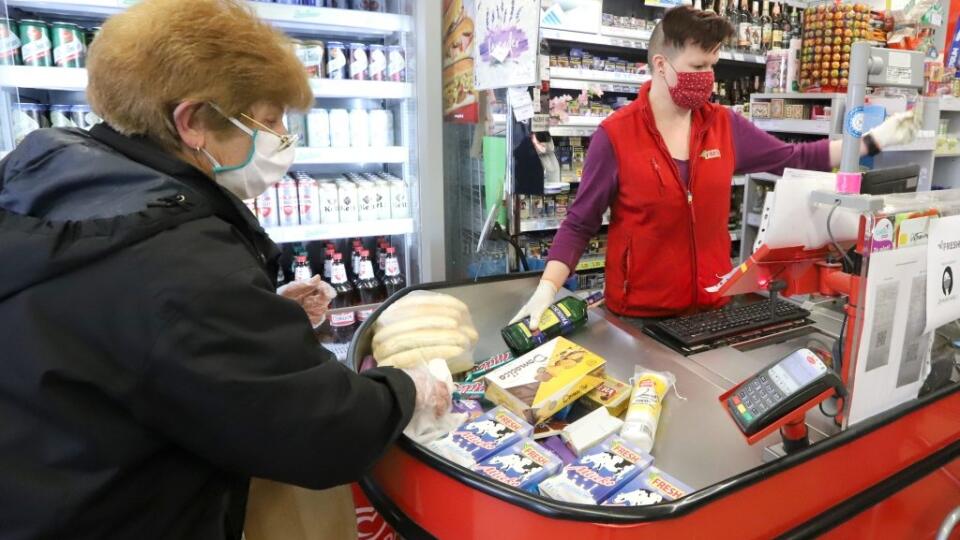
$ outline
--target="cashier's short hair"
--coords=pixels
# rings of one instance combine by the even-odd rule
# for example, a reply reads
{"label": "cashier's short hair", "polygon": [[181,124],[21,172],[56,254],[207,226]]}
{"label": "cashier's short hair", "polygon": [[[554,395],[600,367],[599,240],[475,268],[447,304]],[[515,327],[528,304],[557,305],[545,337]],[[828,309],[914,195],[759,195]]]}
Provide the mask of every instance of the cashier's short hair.
{"label": "cashier's short hair", "polygon": [[[313,96],[302,65],[293,51],[291,43],[283,34],[259,19],[242,0],[145,0],[108,19],[91,45],[88,58],[89,83],[86,95],[93,110],[122,134],[147,136],[168,150],[177,150],[182,146],[171,115],[179,103],[189,100],[216,103],[229,117],[248,111],[255,103],[266,102],[283,108],[306,109],[312,104]],[[210,129],[225,130],[230,124],[208,106],[199,110],[201,121]]]}
{"label": "cashier's short hair", "polygon": [[698,10],[688,6],[680,6],[666,11],[665,15],[655,28],[650,38],[648,59],[658,54],[672,59],[687,45],[696,45],[707,51],[712,51],[735,33],[732,25],[724,18],[712,12]]}

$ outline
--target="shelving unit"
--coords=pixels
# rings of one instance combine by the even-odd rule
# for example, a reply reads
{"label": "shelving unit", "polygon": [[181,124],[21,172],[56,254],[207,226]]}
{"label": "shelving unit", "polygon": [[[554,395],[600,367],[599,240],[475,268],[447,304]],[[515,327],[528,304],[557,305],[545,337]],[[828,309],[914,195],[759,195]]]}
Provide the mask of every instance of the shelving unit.
{"label": "shelving unit", "polygon": [[410,154],[409,149],[405,147],[395,146],[394,147],[372,148],[315,148],[301,147],[296,149],[295,166],[312,165],[380,163],[387,164],[402,164],[408,161]]}
{"label": "shelving unit", "polygon": [[305,242],[319,239],[330,240],[364,237],[402,235],[413,233],[415,228],[413,219],[384,220],[334,224],[328,225],[314,225],[283,227],[273,227],[265,229],[268,235],[277,243],[288,243]]}
{"label": "shelving unit", "polygon": [[[558,230],[563,221],[564,218],[540,218],[538,219],[525,219],[520,221],[519,233],[525,233],[551,231]],[[602,225],[609,225],[609,220],[605,217],[602,221]]]}

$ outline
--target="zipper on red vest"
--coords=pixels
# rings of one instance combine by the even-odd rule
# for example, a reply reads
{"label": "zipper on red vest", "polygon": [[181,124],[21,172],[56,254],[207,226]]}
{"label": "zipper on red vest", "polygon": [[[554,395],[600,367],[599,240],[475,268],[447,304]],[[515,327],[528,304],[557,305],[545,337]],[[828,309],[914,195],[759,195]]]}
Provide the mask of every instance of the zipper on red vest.
{"label": "zipper on red vest", "polygon": [[692,308],[696,309],[699,297],[698,266],[696,242],[696,222],[695,211],[693,203],[693,195],[694,169],[696,158],[702,146],[702,140],[706,132],[706,129],[701,129],[694,137],[695,145],[691,145],[690,152],[690,159],[688,167],[687,196],[687,201],[691,218],[691,240],[693,263],[693,274],[694,290]]}
{"label": "zipper on red vest", "polygon": [[659,180],[659,193],[661,197],[664,195],[665,184],[660,167],[658,163],[654,157],[651,157],[651,162],[654,168],[656,173]]}

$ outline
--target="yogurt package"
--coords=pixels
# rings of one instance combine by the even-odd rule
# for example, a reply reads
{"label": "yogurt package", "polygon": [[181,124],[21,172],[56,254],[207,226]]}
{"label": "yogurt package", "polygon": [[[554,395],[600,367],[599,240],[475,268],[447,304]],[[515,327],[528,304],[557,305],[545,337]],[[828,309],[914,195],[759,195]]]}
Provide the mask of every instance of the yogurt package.
{"label": "yogurt package", "polygon": [[510,486],[535,493],[537,487],[540,483],[556,473],[562,465],[561,460],[551,452],[547,450],[532,440],[524,439],[508,448],[484,460],[473,468],[476,472]]}
{"label": "yogurt package", "polygon": [[650,467],[637,476],[602,504],[608,506],[644,506],[667,502],[680,498],[694,491],[691,487],[663,472],[655,467]]}
{"label": "yogurt package", "polygon": [[443,438],[428,444],[428,448],[435,453],[460,465],[469,468],[531,435],[534,428],[518,416],[503,407],[497,407],[464,424]]}
{"label": "yogurt package", "polygon": [[615,493],[653,463],[653,457],[640,451],[615,434],[583,454],[579,459],[563,468],[559,474],[541,483],[539,488],[542,495],[561,501],[585,504],[599,504]]}

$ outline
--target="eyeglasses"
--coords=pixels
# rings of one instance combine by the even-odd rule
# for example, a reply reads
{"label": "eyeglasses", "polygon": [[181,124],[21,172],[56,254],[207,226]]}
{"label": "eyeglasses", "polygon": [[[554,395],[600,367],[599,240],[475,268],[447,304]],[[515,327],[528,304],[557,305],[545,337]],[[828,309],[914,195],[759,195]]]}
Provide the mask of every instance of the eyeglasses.
{"label": "eyeglasses", "polygon": [[278,150],[281,151],[285,150],[296,144],[299,140],[300,136],[299,134],[292,134],[282,135],[255,119],[245,113],[241,113],[241,117],[247,120],[257,126],[261,129],[278,137],[281,141],[281,145]]}

